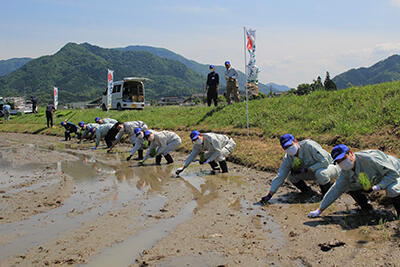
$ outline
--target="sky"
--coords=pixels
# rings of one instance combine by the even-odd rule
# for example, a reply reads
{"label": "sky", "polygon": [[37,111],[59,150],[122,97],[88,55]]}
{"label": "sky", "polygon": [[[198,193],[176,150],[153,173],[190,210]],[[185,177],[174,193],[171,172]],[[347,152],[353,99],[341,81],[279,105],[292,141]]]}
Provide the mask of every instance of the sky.
{"label": "sky", "polygon": [[259,80],[263,83],[273,82],[293,87],[301,83],[311,83],[318,75],[325,79],[325,72],[329,71],[331,78],[352,68],[367,67],[393,54],[400,53],[400,0],[256,0],[250,1],[224,0],[216,1],[140,0],[125,0],[1,0],[0,35],[0,60],[18,57],[37,57],[54,54],[68,42],[82,43],[86,42],[105,48],[123,47],[131,45],[146,45],[165,48],[203,64],[223,65],[224,61],[229,60],[234,68],[243,71],[245,66],[243,26],[256,30],[256,49],[257,64],[260,69]]}

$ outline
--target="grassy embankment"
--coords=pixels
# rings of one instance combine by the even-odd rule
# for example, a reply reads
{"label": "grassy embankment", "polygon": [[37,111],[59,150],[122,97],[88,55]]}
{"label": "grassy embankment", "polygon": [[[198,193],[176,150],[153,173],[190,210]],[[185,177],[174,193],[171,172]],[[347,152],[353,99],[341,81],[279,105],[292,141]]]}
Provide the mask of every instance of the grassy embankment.
{"label": "grassy embankment", "polygon": [[229,134],[235,139],[237,146],[230,160],[244,165],[266,170],[276,170],[279,166],[283,152],[279,145],[279,137],[285,133],[291,133],[299,139],[311,138],[320,143],[329,151],[335,144],[344,143],[356,150],[361,149],[379,149],[400,157],[400,82],[392,82],[331,92],[321,91],[305,96],[285,96],[277,98],[249,101],[249,109],[250,137],[246,136],[245,102],[227,106],[221,106],[217,108],[201,106],[195,107],[149,107],[142,111],[110,111],[109,113],[98,110],[58,110],[55,117],[57,127],[53,129],[46,129],[46,119],[42,108],[39,113],[13,117],[9,123],[0,125],[0,131],[49,134],[63,135],[63,128],[59,125],[61,121],[67,119],[75,123],[81,121],[92,122],[96,116],[103,117],[110,117],[124,121],[137,120],[145,121],[152,128],[174,130],[180,134],[184,143],[183,150],[188,151],[192,148],[188,135],[191,130],[196,129]]}

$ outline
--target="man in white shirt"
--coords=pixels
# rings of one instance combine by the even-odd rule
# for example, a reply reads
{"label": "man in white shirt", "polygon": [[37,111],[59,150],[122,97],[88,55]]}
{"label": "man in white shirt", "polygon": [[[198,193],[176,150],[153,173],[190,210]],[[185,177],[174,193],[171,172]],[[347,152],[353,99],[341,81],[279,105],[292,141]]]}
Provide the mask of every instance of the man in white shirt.
{"label": "man in white shirt", "polygon": [[226,84],[227,82],[226,89],[226,95],[225,95],[227,102],[227,104],[231,104],[231,93],[232,95],[233,93],[235,102],[239,102],[239,92],[238,79],[238,75],[237,71],[233,68],[231,66],[230,62],[226,60],[225,65],[226,69],[225,74]]}

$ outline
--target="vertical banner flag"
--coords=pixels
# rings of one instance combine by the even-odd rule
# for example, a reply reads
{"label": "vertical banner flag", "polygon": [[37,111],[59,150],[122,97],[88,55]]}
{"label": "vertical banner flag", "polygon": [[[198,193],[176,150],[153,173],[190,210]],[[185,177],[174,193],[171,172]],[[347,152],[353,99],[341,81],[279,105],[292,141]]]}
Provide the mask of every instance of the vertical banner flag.
{"label": "vertical banner flag", "polygon": [[108,83],[107,98],[107,109],[108,111],[111,107],[111,102],[113,86],[113,72],[115,71],[108,69],[108,73],[107,78]]}
{"label": "vertical banner flag", "polygon": [[246,66],[246,87],[249,92],[254,95],[258,95],[258,74],[259,70],[256,64],[255,49],[256,51],[255,37],[256,31],[251,29],[246,29],[245,27],[246,43],[246,49],[249,55],[249,60]]}
{"label": "vertical banner flag", "polygon": [[53,87],[54,93],[54,108],[57,109],[58,103],[58,89],[57,87]]}

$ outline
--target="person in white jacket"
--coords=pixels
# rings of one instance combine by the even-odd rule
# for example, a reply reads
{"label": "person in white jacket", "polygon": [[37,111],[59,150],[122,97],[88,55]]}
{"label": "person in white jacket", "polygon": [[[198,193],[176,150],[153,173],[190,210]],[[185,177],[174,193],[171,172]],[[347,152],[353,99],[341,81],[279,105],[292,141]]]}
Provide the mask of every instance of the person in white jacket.
{"label": "person in white jacket", "polygon": [[[197,155],[204,151],[204,159],[200,159],[200,164],[209,163],[213,171],[219,170],[223,173],[227,173],[228,169],[226,161],[226,157],[235,149],[236,145],[233,139],[225,135],[218,134],[212,133],[206,133],[202,134],[196,130],[191,132],[190,137],[194,145],[191,153],[186,160],[183,167],[177,169],[176,174],[178,175],[194,161]],[[220,168],[217,166],[219,165],[215,162],[218,161]]]}
{"label": "person in white jacket", "polygon": [[149,149],[147,150],[143,160],[138,164],[143,165],[146,160],[151,156],[155,156],[157,165],[161,164],[162,155],[167,160],[167,164],[173,163],[173,159],[170,153],[175,150],[180,146],[182,142],[180,137],[176,133],[169,131],[163,131],[159,132],[155,131],[145,131],[144,136],[150,143]]}

